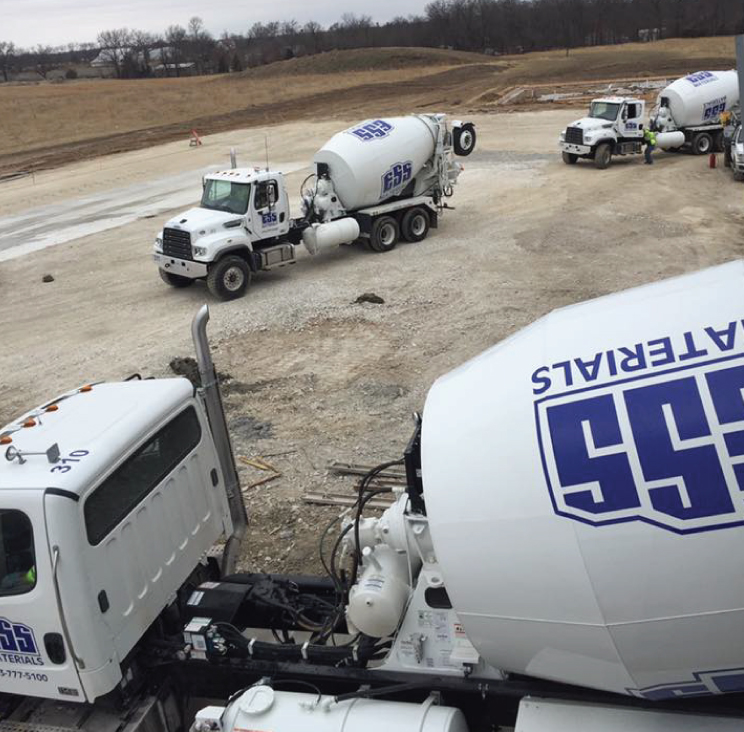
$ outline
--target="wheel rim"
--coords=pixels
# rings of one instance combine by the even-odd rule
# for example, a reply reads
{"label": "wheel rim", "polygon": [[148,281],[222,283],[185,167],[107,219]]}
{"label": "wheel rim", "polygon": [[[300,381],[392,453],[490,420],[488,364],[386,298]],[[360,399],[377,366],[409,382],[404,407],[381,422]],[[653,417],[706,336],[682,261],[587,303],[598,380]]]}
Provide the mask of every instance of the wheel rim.
{"label": "wheel rim", "polygon": [[395,227],[391,224],[384,224],[380,230],[380,241],[383,246],[389,246],[393,244],[395,240]]}
{"label": "wheel rim", "polygon": [[414,216],[411,222],[411,230],[414,236],[421,236],[425,232],[426,226],[426,222],[425,217],[421,214],[417,214],[419,215]]}
{"label": "wheel rim", "polygon": [[711,147],[711,142],[708,137],[704,137],[699,140],[698,144],[698,148],[701,153],[708,153]]}
{"label": "wheel rim", "polygon": [[242,287],[245,281],[245,275],[241,268],[237,266],[230,266],[225,272],[223,276],[223,284],[226,290],[233,292],[237,291]]}
{"label": "wheel rim", "polygon": [[460,140],[460,144],[461,148],[465,150],[469,150],[472,146],[473,142],[473,136],[471,132],[466,130],[461,133]]}

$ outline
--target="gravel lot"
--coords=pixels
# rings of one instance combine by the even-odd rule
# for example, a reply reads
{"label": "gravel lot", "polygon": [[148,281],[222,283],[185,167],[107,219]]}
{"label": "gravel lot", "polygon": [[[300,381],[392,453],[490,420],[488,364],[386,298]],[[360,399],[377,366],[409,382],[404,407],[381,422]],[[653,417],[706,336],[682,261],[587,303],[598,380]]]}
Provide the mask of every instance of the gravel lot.
{"label": "gravel lot", "polygon": [[[257,277],[246,299],[230,303],[210,302],[212,336],[218,370],[228,373],[226,402],[237,454],[264,457],[282,472],[282,477],[246,492],[252,523],[244,564],[257,569],[295,571],[316,569],[314,546],[333,509],[305,507],[300,496],[307,489],[350,489],[353,481],[329,476],[325,467],[331,459],[370,463],[399,456],[412,431],[411,412],[422,409],[428,387],[440,375],[556,307],[741,257],[744,230],[744,197],[726,169],[709,170],[706,159],[661,153],[653,169],[632,158],[599,173],[589,165],[564,166],[554,148],[559,130],[583,112],[566,110],[478,116],[479,148],[466,162],[450,211],[426,241],[379,255],[353,245],[314,259],[304,255],[296,266]],[[200,284],[182,292],[168,289],[160,280],[150,258],[151,242],[162,221],[176,211],[156,210],[117,226],[0,263],[0,424],[62,390],[92,380],[121,378],[135,372],[166,377],[173,357],[191,355],[189,322],[209,294]],[[117,192],[194,171],[193,198],[199,197],[199,170],[226,160],[229,146],[238,146],[242,161],[260,162],[264,140],[252,130],[208,137],[203,148],[189,149],[184,142],[92,161],[0,185],[0,235],[10,247],[11,215],[19,245],[25,243],[19,215],[38,222],[55,216],[43,207],[82,205],[92,195],[109,194],[111,218],[117,217]],[[296,169],[310,161],[313,151],[342,124],[289,124],[271,129],[271,147],[282,168]],[[358,294],[376,292],[385,304],[354,304]],[[267,475],[243,465],[244,486]],[[305,169],[290,174],[290,191],[297,191]],[[44,274],[53,274],[54,282],[41,283]]]}

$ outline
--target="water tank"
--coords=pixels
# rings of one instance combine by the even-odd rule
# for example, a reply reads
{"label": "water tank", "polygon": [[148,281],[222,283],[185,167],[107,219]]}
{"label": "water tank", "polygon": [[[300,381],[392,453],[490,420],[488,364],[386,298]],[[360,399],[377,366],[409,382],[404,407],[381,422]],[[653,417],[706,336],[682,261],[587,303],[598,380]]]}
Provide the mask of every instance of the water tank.
{"label": "water tank", "polygon": [[416,704],[357,698],[337,702],[331,697],[317,694],[275,690],[268,686],[260,685],[249,688],[226,708],[208,707],[198,714],[193,729],[213,730],[218,728],[227,732],[243,732],[261,730],[271,730],[275,732],[375,732],[382,728],[391,732],[468,732],[467,724],[461,711],[455,708],[433,704],[433,697],[422,704]]}
{"label": "water tank", "polygon": [[434,154],[439,122],[433,116],[413,115],[404,117],[367,120],[333,136],[315,155],[314,162],[321,166],[326,165],[340,200],[347,212],[371,206],[400,194],[419,173],[424,165]]}
{"label": "water tank", "polygon": [[471,642],[492,666],[547,679],[655,699],[744,690],[744,263],[740,261],[556,311],[436,381],[425,403],[422,438],[424,496],[435,548],[452,602]]}
{"label": "water tank", "polygon": [[672,117],[678,128],[718,123],[722,112],[729,110],[739,102],[738,72],[733,71],[700,71],[677,80],[663,90],[659,96],[660,106],[667,106],[671,112]]}

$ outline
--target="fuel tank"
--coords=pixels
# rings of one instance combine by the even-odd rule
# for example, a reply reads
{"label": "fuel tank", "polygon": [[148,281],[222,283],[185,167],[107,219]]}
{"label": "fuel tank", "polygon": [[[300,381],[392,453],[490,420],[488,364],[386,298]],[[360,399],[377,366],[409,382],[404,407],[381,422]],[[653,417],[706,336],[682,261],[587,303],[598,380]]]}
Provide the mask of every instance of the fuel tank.
{"label": "fuel tank", "polygon": [[422,467],[425,500],[437,557],[451,599],[470,641],[491,665],[513,672],[652,699],[674,698],[744,690],[744,293],[744,263],[739,261],[555,311],[438,380],[428,394],[423,418]]}

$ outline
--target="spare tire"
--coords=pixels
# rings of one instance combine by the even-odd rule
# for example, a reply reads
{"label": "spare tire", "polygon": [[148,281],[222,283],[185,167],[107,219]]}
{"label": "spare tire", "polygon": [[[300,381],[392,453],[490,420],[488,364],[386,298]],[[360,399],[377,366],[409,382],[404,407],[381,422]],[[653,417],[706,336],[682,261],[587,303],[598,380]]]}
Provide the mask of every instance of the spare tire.
{"label": "spare tire", "polygon": [[473,123],[467,123],[459,127],[456,127],[453,132],[453,146],[455,154],[459,156],[469,156],[475,148],[476,142],[476,132]]}

